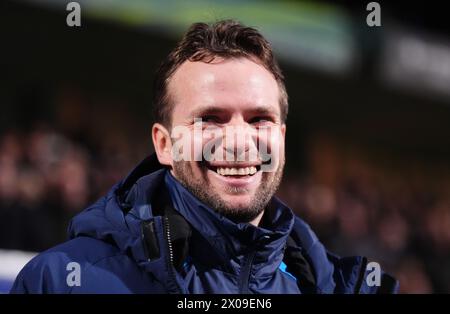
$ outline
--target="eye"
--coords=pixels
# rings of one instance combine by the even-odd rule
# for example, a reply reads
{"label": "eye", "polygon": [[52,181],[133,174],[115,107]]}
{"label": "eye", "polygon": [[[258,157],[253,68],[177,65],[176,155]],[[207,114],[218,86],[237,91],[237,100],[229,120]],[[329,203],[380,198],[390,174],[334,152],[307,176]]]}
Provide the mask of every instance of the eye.
{"label": "eye", "polygon": [[218,116],[212,115],[206,115],[201,117],[202,121],[202,122],[209,123],[216,123],[220,122],[220,120]]}
{"label": "eye", "polygon": [[271,122],[273,122],[273,119],[269,117],[263,116],[258,116],[250,119],[249,122],[251,124],[263,124]]}

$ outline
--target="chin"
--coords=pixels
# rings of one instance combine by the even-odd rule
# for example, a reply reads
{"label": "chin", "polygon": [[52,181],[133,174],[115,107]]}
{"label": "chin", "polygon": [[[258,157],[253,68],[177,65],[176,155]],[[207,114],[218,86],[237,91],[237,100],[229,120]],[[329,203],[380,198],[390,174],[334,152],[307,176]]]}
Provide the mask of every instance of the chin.
{"label": "chin", "polygon": [[235,197],[227,199],[222,199],[225,205],[226,203],[227,207],[237,209],[245,209],[251,207],[251,198],[248,196],[244,196],[246,197],[241,197],[235,198]]}

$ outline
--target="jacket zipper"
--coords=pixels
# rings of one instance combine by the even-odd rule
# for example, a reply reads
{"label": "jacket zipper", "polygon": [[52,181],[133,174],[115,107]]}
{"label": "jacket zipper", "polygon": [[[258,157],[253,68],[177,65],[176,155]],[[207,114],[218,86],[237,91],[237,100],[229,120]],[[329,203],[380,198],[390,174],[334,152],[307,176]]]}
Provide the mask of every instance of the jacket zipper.
{"label": "jacket zipper", "polygon": [[240,281],[240,288],[239,290],[241,294],[248,294],[250,293],[248,288],[251,274],[251,269],[254,257],[256,253],[255,251],[252,251],[247,257],[243,266],[243,270],[241,274]]}
{"label": "jacket zipper", "polygon": [[164,217],[164,226],[166,238],[168,246],[168,251],[169,255],[167,260],[168,272],[169,277],[171,281],[175,283],[176,287],[176,293],[182,293],[182,292],[181,288],[180,288],[176,278],[176,274],[174,269],[173,256],[173,249],[171,241],[171,237],[169,221],[167,217]]}
{"label": "jacket zipper", "polygon": [[361,265],[359,271],[359,275],[355,285],[354,294],[360,294],[363,282],[363,281],[365,278],[366,269],[367,263],[367,258],[364,257],[361,263]]}

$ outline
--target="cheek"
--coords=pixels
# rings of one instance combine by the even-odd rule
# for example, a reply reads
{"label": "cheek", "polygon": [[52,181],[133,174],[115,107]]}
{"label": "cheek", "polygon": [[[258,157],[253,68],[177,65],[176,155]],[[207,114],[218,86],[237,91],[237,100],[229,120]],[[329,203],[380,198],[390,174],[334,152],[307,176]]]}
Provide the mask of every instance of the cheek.
{"label": "cheek", "polygon": [[202,144],[202,155],[204,160],[212,162],[213,161],[222,161],[224,157],[223,148],[222,146],[223,142],[223,132],[221,128],[206,128],[203,132],[201,138],[198,138],[198,145]]}
{"label": "cheek", "polygon": [[268,129],[262,130],[258,133],[258,146],[259,152],[263,161],[262,170],[265,172],[273,172],[277,170],[280,164],[284,159],[284,137],[281,128],[277,127]]}
{"label": "cheek", "polygon": [[202,159],[203,154],[202,153],[203,151],[204,141],[201,134],[197,134],[197,132],[194,132],[192,138],[193,156],[193,160],[196,161],[201,161]]}

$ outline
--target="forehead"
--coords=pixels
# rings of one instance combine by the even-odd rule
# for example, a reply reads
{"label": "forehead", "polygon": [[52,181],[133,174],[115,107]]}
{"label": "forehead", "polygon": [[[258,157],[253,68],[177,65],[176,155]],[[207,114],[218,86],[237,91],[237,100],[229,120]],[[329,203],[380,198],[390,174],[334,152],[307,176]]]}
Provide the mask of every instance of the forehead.
{"label": "forehead", "polygon": [[215,106],[226,109],[234,110],[240,110],[251,109],[256,106],[261,107],[273,106],[275,111],[279,113],[279,89],[276,81],[272,74],[261,65],[246,58],[218,60],[211,63],[187,61],[180,66],[172,77],[169,83],[168,90],[171,98],[175,105],[173,112],[173,118],[175,119],[180,115],[185,115],[201,106]]}

